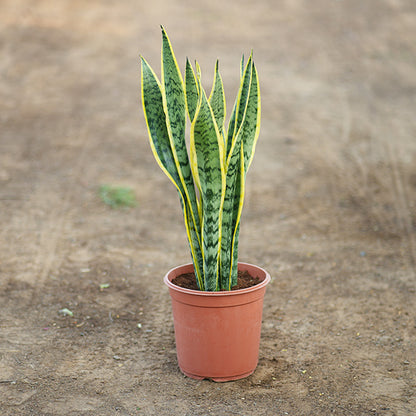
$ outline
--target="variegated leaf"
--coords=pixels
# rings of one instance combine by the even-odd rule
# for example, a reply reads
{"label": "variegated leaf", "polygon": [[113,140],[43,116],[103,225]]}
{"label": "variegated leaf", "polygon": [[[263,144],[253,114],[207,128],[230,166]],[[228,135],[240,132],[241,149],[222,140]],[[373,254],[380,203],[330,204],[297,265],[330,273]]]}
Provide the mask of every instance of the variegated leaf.
{"label": "variegated leaf", "polygon": [[200,184],[202,207],[202,243],[204,263],[204,274],[205,290],[212,291],[219,290],[219,257],[221,245],[222,226],[221,222],[225,185],[225,173],[223,164],[224,156],[224,144],[216,124],[214,115],[202,86],[200,86],[200,101],[194,121],[191,127],[191,152],[194,152]]}
{"label": "variegated leaf", "polygon": [[[163,107],[163,96],[159,82],[153,71],[144,58],[141,58],[141,70],[142,100],[143,107],[152,151],[160,167],[177,188],[183,210],[185,223],[192,256],[197,274],[201,283],[202,269],[202,255],[200,245],[199,229],[193,219],[193,215],[191,206],[188,201],[186,195],[177,167],[173,154],[166,125],[166,116]],[[199,225],[199,217],[197,222]]]}
{"label": "variegated leaf", "polygon": [[226,113],[226,108],[225,95],[221,76],[219,72],[219,65],[218,60],[216,61],[214,79],[212,88],[211,93],[209,98],[209,102],[213,111],[214,115],[218,128],[221,134],[224,129],[224,121]]}
{"label": "variegated leaf", "polygon": [[234,140],[233,145],[227,160],[226,167],[226,185],[223,209],[222,226],[221,264],[221,288],[229,290],[229,285],[232,278],[231,274],[232,256],[233,252],[232,248],[235,225],[238,221],[238,203],[236,207],[236,201],[240,201],[241,197],[240,192],[240,177],[239,170],[241,166],[241,135],[237,135],[236,140]]}
{"label": "variegated leaf", "polygon": [[159,165],[165,173],[178,188],[180,192],[183,191],[182,185],[173,153],[166,124],[166,116],[163,107],[163,100],[161,88],[158,79],[151,68],[143,57],[141,57],[141,74],[142,96],[142,103],[151,146],[154,155]]}
{"label": "variegated leaf", "polygon": [[236,188],[235,192],[232,229],[233,229],[233,236],[231,246],[231,252],[232,250],[231,258],[231,262],[230,279],[229,288],[237,284],[238,270],[238,247],[239,239],[240,223],[243,206],[245,191],[245,176],[244,157],[243,144],[241,144],[240,163],[236,180]]}
{"label": "variegated leaf", "polygon": [[241,78],[239,90],[237,96],[229,122],[227,138],[227,154],[228,156],[232,146],[233,140],[235,140],[238,131],[240,127],[241,122],[243,118],[247,99],[250,86],[250,82],[252,71],[252,55],[250,55],[243,74]]}
{"label": "variegated leaf", "polygon": [[190,120],[193,121],[198,103],[199,92],[198,91],[198,86],[195,74],[191,65],[188,59],[186,60],[185,81],[185,86],[187,103],[187,107]]}
{"label": "variegated leaf", "polygon": [[253,159],[256,145],[259,136],[260,126],[261,104],[259,82],[256,68],[253,62],[250,90],[243,121],[241,125],[244,154],[244,158],[245,172],[247,173]]}

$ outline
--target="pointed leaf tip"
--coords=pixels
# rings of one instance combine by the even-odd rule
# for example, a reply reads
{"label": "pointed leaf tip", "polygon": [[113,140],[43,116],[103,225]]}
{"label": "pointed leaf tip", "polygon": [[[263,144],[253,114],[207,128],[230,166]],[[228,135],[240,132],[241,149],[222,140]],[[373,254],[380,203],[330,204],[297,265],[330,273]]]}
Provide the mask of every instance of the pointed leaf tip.
{"label": "pointed leaf tip", "polygon": [[162,25],[161,24],[162,36],[164,38],[168,38],[167,32],[166,31]]}

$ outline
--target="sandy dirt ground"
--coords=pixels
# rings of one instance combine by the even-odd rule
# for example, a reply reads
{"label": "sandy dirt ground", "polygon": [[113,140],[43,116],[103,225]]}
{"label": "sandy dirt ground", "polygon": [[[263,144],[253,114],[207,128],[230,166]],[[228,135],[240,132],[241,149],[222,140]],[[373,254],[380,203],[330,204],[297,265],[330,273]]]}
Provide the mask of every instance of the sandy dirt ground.
{"label": "sandy dirt ground", "polygon": [[[188,0],[151,1],[1,0],[0,5],[0,410],[1,416],[118,415],[416,415],[416,3],[412,0],[262,0],[252,1]],[[265,300],[259,364],[255,373],[244,380],[221,384],[184,378],[177,366],[169,296],[161,279],[169,268],[190,261],[179,203],[175,190],[157,166],[150,151],[139,94],[140,53],[160,72],[160,23],[167,29],[182,67],[187,56],[202,66],[204,86],[210,88],[215,60],[219,58],[230,112],[238,84],[240,56],[253,48],[262,88],[262,128],[255,158],[249,175],[240,237],[240,260],[266,267],[272,277]],[[129,209],[112,209],[99,200],[98,189],[102,183],[132,187],[139,205]],[[74,316],[58,313],[66,307]]]}

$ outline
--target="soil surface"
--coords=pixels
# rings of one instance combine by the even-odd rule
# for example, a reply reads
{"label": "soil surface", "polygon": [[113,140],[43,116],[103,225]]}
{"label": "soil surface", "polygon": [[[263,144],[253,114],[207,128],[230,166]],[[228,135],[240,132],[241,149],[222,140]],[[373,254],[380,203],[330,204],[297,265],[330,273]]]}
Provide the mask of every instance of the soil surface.
{"label": "soil surface", "polygon": [[[1,416],[118,415],[416,415],[416,3],[412,0],[259,0],[255,2],[212,0],[127,1],[1,0],[0,5],[0,121],[0,412]],[[153,160],[140,102],[140,53],[160,74],[160,23],[166,27],[182,69],[187,56],[200,62],[204,85],[210,89],[215,62],[219,57],[230,113],[238,84],[240,56],[253,48],[262,88],[262,130],[248,180],[240,235],[240,260],[264,267],[272,276],[265,298],[259,365],[255,373],[246,379],[222,384],[185,378],[177,367],[169,294],[162,278],[169,269],[190,260],[177,192]],[[104,184],[132,187],[138,206],[114,210],[101,201],[98,190]]]}
{"label": "soil surface", "polygon": [[[238,273],[237,284],[230,289],[232,290],[236,290],[248,288],[256,285],[262,282],[261,278],[252,276],[246,271],[239,271]],[[195,273],[186,273],[176,277],[172,279],[172,283],[180,287],[181,287],[193,290],[199,290],[198,285],[196,279]]]}

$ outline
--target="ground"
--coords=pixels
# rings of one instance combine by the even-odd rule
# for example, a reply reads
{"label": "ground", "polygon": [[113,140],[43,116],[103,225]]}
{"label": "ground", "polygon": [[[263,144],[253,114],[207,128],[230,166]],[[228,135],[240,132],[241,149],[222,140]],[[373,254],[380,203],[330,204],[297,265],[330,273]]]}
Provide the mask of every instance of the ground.
{"label": "ground", "polygon": [[[416,126],[415,119],[416,67],[416,6],[412,0],[284,0],[230,1],[210,0],[94,1],[4,0],[0,3],[1,96],[0,187],[0,415],[55,415],[412,415],[416,414]],[[253,50],[262,90],[262,128],[254,161],[249,173],[240,240],[240,260],[263,266],[273,276],[265,297],[259,364],[255,373],[244,380],[221,384],[184,378],[177,366],[170,302],[162,277],[170,268],[190,261],[177,194],[152,157],[140,102],[140,53],[160,74],[160,23],[167,29],[182,69],[187,56],[201,64],[204,84],[209,90],[215,61],[219,57],[230,113],[238,82],[240,56]],[[138,202],[136,207],[115,210],[101,202],[98,189],[105,184],[132,187]]]}

